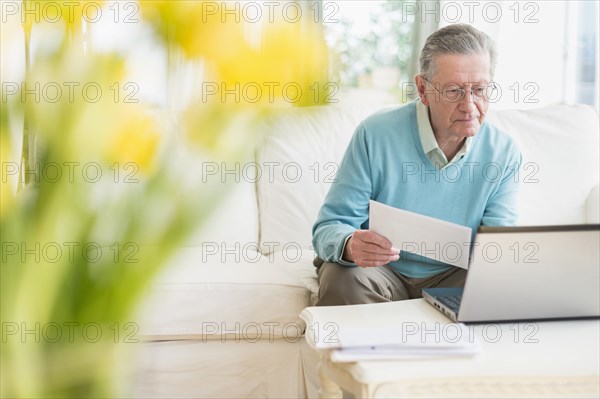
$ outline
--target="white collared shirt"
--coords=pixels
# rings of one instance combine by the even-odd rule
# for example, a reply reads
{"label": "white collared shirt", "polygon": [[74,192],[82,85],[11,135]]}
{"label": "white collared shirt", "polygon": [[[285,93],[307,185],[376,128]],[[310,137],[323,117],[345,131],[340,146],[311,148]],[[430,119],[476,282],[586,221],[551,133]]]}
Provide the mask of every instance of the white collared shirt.
{"label": "white collared shirt", "polygon": [[463,145],[452,159],[449,161],[439,146],[435,137],[429,118],[428,108],[419,99],[416,104],[417,122],[418,130],[422,146],[425,153],[429,159],[439,170],[446,166],[459,160],[467,153],[471,145],[473,137],[467,137]]}

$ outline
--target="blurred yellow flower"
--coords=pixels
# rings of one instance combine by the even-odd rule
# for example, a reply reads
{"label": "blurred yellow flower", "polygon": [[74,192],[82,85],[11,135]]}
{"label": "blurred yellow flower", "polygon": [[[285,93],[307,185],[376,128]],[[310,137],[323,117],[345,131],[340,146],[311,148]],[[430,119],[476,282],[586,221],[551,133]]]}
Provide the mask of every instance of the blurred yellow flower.
{"label": "blurred yellow flower", "polygon": [[[226,2],[220,3],[208,1],[147,1],[140,4],[143,14],[152,24],[164,42],[180,47],[188,58],[204,58],[207,71],[205,81],[213,92],[216,85],[220,94],[227,91],[234,94],[222,97],[224,102],[244,103],[253,106],[258,103],[270,103],[285,96],[296,98],[296,102],[308,103],[315,96],[306,89],[316,83],[320,84],[326,79],[328,72],[328,51],[320,26],[309,21],[292,21],[274,17],[272,21],[246,21],[238,7],[228,7]],[[251,42],[252,32],[256,33]]]}
{"label": "blurred yellow flower", "polygon": [[220,74],[220,78],[226,83],[231,84],[238,82],[242,84],[252,82],[262,83],[269,82],[276,82],[283,85],[290,83],[296,83],[300,85],[316,81],[327,73],[328,58],[326,45],[320,38],[318,28],[314,26],[281,21],[266,24],[262,32],[260,46],[254,47],[247,43],[239,52],[224,54],[216,60]]}
{"label": "blurred yellow flower", "polygon": [[223,23],[219,14],[209,12],[217,3],[213,1],[140,1],[140,7],[142,14],[153,26],[163,41],[170,45],[175,44],[181,48],[188,57],[193,58],[206,57],[210,59],[215,59],[230,53],[238,53],[237,47],[243,43],[243,24],[235,18],[228,18]]}
{"label": "blurred yellow flower", "polygon": [[129,116],[115,132],[111,132],[112,137],[110,137],[107,147],[106,157],[109,162],[116,162],[121,167],[133,162],[142,173],[149,174],[152,170],[156,156],[159,140],[159,135],[156,126],[150,118],[145,116],[140,113],[136,113]]}
{"label": "blurred yellow flower", "polygon": [[40,139],[63,157],[70,160],[85,160],[97,158],[102,149],[107,137],[106,133],[116,130],[129,111],[127,106],[134,105],[125,103],[123,76],[126,74],[123,60],[113,55],[95,54],[84,55],[75,44],[70,44],[54,54],[40,56],[27,82],[23,83],[21,90],[28,93],[23,99],[30,112],[31,121]]}
{"label": "blurred yellow flower", "polygon": [[256,138],[256,123],[273,109],[281,105],[321,103],[328,73],[328,51],[320,25],[307,21],[289,21],[280,16],[268,21],[246,21],[240,10],[239,4],[218,3],[210,1],[147,1],[140,3],[142,14],[151,24],[164,43],[179,49],[189,58],[201,58],[204,62],[204,78],[201,95],[191,104],[184,114],[184,122],[187,137],[204,149],[214,154],[238,154],[249,147]]}
{"label": "blurred yellow flower", "polygon": [[[23,22],[27,38],[33,24],[58,17],[66,23],[66,34],[61,24],[33,26],[36,42],[24,77],[12,78],[10,97],[16,106],[0,103],[0,155],[3,161],[14,154],[9,154],[13,121],[24,121],[24,136],[34,157],[22,156],[42,169],[16,198],[10,185],[2,184],[0,216],[4,234],[15,244],[12,258],[2,266],[2,320],[45,322],[124,322],[131,319],[140,296],[175,248],[206,218],[227,190],[223,183],[190,184],[186,176],[197,176],[197,162],[168,155],[168,149],[179,155],[179,149],[158,132],[163,118],[149,116],[150,107],[135,96],[139,89],[136,82],[126,82],[125,55],[114,50],[97,53],[80,25],[102,1],[16,1],[29,11]],[[269,83],[307,85],[322,78],[327,58],[323,51],[321,34],[299,24],[278,22],[250,27],[261,34],[248,41],[248,24],[230,14],[224,23],[210,8],[227,2],[141,0],[137,2],[146,20],[168,46],[166,50],[168,70],[175,65],[180,50],[188,57],[203,60],[204,83],[244,85]],[[107,338],[91,345],[82,338],[72,341],[24,343],[18,340],[9,341],[2,349],[1,397],[125,397],[110,380],[116,367],[116,347]],[[183,123],[177,126],[202,147],[201,160],[206,156],[236,161],[242,160],[255,147],[263,118],[280,106],[268,94],[255,102],[243,93],[224,97],[220,94],[192,102],[186,112],[169,114]],[[147,176],[134,185],[113,184],[128,181],[112,173],[115,162],[121,169],[132,163]],[[31,248],[69,248],[69,254],[51,258],[31,256]],[[98,163],[98,174],[86,174],[86,167]],[[5,51],[7,29],[3,24],[1,40]],[[12,34],[11,44],[25,41]],[[21,18],[11,23],[20,29]],[[19,251],[27,248],[26,258]],[[280,91],[273,94],[280,101]]]}
{"label": "blurred yellow flower", "polygon": [[255,144],[258,133],[258,125],[270,111],[268,107],[249,107],[244,104],[226,103],[216,100],[207,103],[198,101],[192,104],[183,115],[184,134],[187,139],[205,151],[205,155],[217,159],[233,159],[250,151]]}

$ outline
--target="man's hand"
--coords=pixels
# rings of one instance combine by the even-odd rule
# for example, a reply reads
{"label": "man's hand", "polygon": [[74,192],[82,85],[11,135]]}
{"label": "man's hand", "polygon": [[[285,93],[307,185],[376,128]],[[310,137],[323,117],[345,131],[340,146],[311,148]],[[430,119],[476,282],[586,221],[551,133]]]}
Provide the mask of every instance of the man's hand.
{"label": "man's hand", "polygon": [[343,256],[344,260],[352,262],[361,267],[375,267],[384,265],[388,263],[399,259],[400,250],[392,247],[391,243],[387,238],[372,231],[366,230],[356,230],[347,242]]}

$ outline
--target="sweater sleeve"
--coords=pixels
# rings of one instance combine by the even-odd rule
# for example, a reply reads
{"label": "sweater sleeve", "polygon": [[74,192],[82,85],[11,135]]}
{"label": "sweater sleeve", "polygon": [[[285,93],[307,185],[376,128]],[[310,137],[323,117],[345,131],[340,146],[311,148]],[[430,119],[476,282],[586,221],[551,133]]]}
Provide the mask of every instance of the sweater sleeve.
{"label": "sweater sleeve", "polygon": [[519,150],[513,145],[510,154],[508,162],[503,171],[498,187],[491,195],[486,205],[482,219],[481,224],[485,226],[511,226],[516,225],[518,218],[518,202],[519,172],[522,161],[522,156]]}
{"label": "sweater sleeve", "polygon": [[327,262],[337,262],[346,266],[355,266],[355,264],[342,260],[343,252],[347,238],[368,219],[368,209],[372,191],[372,184],[370,162],[365,128],[361,123],[355,132],[346,151],[339,168],[336,178],[327,195],[312,230],[313,236],[313,246],[318,256]]}

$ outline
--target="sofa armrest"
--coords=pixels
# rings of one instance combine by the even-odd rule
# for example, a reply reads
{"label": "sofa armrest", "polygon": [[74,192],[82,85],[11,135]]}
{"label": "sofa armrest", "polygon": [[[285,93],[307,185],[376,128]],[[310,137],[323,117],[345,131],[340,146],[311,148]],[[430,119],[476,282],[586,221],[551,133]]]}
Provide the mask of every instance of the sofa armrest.
{"label": "sofa armrest", "polygon": [[586,205],[586,219],[587,223],[594,224],[600,223],[600,183],[597,183],[591,191],[587,198]]}

